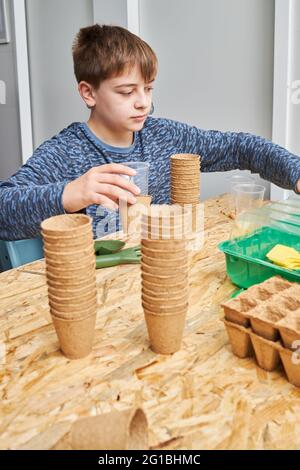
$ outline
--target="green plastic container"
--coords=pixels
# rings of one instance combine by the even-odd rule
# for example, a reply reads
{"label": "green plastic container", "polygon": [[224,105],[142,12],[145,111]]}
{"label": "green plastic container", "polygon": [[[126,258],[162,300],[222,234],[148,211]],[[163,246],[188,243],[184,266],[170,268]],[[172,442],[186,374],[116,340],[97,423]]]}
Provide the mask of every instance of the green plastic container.
{"label": "green plastic container", "polygon": [[255,284],[258,284],[275,275],[279,275],[291,281],[300,282],[300,270],[289,270],[280,267],[272,263],[266,258],[266,254],[277,244],[282,244],[296,249],[300,252],[300,236],[292,233],[282,231],[268,226],[264,226],[247,236],[225,241],[218,245],[219,249],[225,253],[227,273],[233,283],[241,288],[247,288]]}

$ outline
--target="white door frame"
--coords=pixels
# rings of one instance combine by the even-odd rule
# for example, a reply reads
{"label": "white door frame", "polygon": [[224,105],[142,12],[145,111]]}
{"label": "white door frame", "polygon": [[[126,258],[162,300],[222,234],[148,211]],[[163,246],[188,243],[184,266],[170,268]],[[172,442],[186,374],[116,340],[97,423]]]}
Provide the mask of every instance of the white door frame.
{"label": "white door frame", "polygon": [[13,17],[15,34],[16,54],[17,85],[18,89],[19,114],[20,126],[21,149],[22,155],[22,161],[24,164],[33,152],[32,118],[29,75],[28,51],[27,44],[26,12],[25,7],[25,0],[13,0]]}
{"label": "white door frame", "polygon": [[[274,41],[274,74],[273,97],[273,122],[272,141],[288,149],[289,149],[290,116],[291,98],[290,92],[292,65],[293,31],[294,0],[275,0],[275,18]],[[276,200],[281,199],[285,199],[289,196],[290,192],[272,184],[271,187],[271,199]]]}
{"label": "white door frame", "polygon": [[[17,82],[18,92],[20,133],[22,160],[23,165],[33,153],[32,111],[31,104],[28,55],[27,32],[27,24],[26,17],[25,0],[13,0],[13,17],[15,33]],[[139,0],[123,0],[126,4],[127,18],[124,19],[127,27],[133,33],[139,35]],[[94,6],[100,0],[93,0]]]}
{"label": "white door frame", "polygon": [[[115,4],[115,9],[120,5],[121,11],[126,12],[122,18],[121,25],[125,27],[133,33],[139,36],[139,0],[119,0]],[[93,18],[95,23],[99,21],[99,16],[101,19],[101,9],[103,12],[103,18],[106,18],[105,12],[105,8],[107,0],[93,0]],[[109,13],[109,24],[115,24],[115,18],[113,17],[114,9]],[[117,14],[118,22],[120,25],[120,16]]]}
{"label": "white door frame", "polygon": [[140,28],[139,7],[139,0],[127,0],[127,28],[133,33],[139,36],[140,32]]}

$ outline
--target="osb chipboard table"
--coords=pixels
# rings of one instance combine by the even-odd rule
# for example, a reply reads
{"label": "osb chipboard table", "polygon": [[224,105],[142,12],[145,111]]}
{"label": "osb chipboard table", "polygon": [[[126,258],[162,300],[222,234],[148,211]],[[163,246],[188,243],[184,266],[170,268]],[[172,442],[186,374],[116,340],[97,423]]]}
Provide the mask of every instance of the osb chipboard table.
{"label": "osb chipboard table", "polygon": [[49,449],[57,447],[56,443],[67,431],[73,421],[80,417],[141,405],[147,414],[150,428],[150,447],[160,449],[275,449],[300,447],[300,390],[288,383],[281,371],[268,373],[257,367],[253,359],[239,359],[232,354],[221,318],[220,302],[228,298],[235,288],[226,276],[224,255],[218,251],[217,244],[229,236],[232,222],[228,208],[228,196],[223,196],[205,201],[205,244],[202,250],[193,254],[190,276],[190,303],[182,349],[172,356],[156,355],[150,348],[140,300],[140,265],[126,265],[97,270],[98,308],[95,343],[92,354],[84,359],[71,361],[61,354],[49,313],[44,264],[43,260],[0,274],[0,394],[0,449],[33,448]]}

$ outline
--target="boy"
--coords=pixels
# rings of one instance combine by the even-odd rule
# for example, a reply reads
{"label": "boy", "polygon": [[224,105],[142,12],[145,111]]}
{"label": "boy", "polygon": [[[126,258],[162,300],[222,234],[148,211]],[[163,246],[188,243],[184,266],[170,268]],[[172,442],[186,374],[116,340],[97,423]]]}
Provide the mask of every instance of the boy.
{"label": "boy", "polygon": [[133,203],[140,190],[121,175],[132,175],[134,171],[121,164],[127,161],[146,161],[150,163],[149,189],[153,203],[169,203],[169,157],[176,153],[193,153],[201,155],[201,171],[226,171],[236,169],[248,169],[284,188],[300,191],[300,159],[283,148],[260,137],[245,133],[208,131],[167,119],[149,117],[152,105],[152,90],[157,71],[157,58],[149,45],[122,27],[96,25],[80,29],[73,46],[74,69],[80,95],[91,112],[88,123],[74,123],[54,137],[41,145],[23,167],[8,180],[0,184],[0,239],[10,240],[36,237],[39,233],[41,221],[48,217],[64,213],[85,212],[93,218],[94,237],[98,237],[119,229],[117,209],[119,200],[128,198],[129,203]]}

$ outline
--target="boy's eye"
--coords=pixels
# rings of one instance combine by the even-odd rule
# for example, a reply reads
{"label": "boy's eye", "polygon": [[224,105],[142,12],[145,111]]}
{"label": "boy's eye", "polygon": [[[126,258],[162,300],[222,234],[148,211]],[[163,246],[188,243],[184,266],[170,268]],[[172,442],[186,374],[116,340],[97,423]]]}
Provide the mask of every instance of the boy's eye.
{"label": "boy's eye", "polygon": [[[129,96],[130,95],[133,93],[133,90],[132,90],[128,92],[119,92],[120,94]],[[149,93],[152,89],[153,91],[153,87],[146,87],[146,89]]]}

